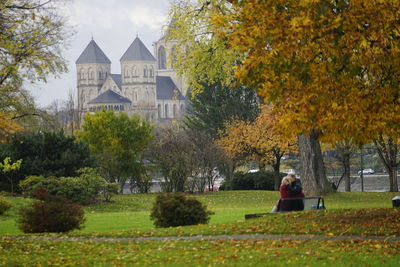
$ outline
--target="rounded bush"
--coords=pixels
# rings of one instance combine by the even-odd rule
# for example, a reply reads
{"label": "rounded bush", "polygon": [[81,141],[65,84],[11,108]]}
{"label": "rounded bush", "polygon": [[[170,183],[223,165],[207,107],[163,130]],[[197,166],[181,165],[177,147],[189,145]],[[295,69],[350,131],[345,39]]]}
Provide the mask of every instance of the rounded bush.
{"label": "rounded bush", "polygon": [[162,194],[158,195],[152,209],[151,220],[153,220],[156,227],[172,227],[188,225],[204,224],[208,223],[211,214],[214,214],[206,209],[207,207],[197,200],[192,198],[188,198],[182,193],[169,193],[167,194]]}
{"label": "rounded bush", "polygon": [[0,196],[0,215],[4,214],[7,210],[9,210],[12,206],[11,202],[10,202],[4,198]]}
{"label": "rounded bush", "polygon": [[76,229],[80,229],[85,220],[84,216],[84,212],[81,206],[61,196],[48,195],[44,200],[40,200],[33,203],[28,207],[23,208],[19,211],[20,217],[18,221],[19,223],[19,227],[23,232],[28,233],[60,232],[67,232]]}

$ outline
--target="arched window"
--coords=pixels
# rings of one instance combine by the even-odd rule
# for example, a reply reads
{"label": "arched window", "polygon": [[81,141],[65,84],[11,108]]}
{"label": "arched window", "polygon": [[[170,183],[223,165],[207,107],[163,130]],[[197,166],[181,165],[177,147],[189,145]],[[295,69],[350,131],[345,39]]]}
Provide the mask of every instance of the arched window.
{"label": "arched window", "polygon": [[184,106],[182,103],[180,107],[180,112],[183,113],[184,113]]}
{"label": "arched window", "polygon": [[158,65],[159,69],[166,69],[166,56],[165,49],[162,45],[158,50]]}
{"label": "arched window", "polygon": [[150,104],[150,95],[148,91],[146,91],[146,96],[147,104]]}
{"label": "arched window", "polygon": [[158,104],[157,108],[158,114],[158,118],[162,118],[162,116],[161,111],[162,113],[161,108],[161,104]]}
{"label": "arched window", "polygon": [[177,107],[175,103],[173,106],[173,117],[176,118],[177,116]]}
{"label": "arched window", "polygon": [[88,70],[88,79],[91,80],[93,79],[93,71],[90,67]]}
{"label": "arched window", "polygon": [[154,72],[153,67],[150,67],[149,70],[149,75],[150,77],[154,77]]}
{"label": "arched window", "polygon": [[147,77],[148,75],[148,71],[146,65],[143,70],[144,75],[142,76]]}
{"label": "arched window", "polygon": [[124,70],[124,77],[127,78],[130,76],[129,70],[130,69],[126,68]]}
{"label": "arched window", "polygon": [[168,104],[165,104],[164,110],[165,108],[164,114],[165,112],[165,118],[168,118]]}
{"label": "arched window", "polygon": [[150,99],[151,103],[154,103],[155,98],[155,94],[154,91],[151,91],[150,94]]}
{"label": "arched window", "polygon": [[133,66],[132,69],[132,76],[135,77],[137,76],[137,73],[136,66]]}
{"label": "arched window", "polygon": [[171,50],[171,67],[173,68],[176,62],[176,45],[174,45]]}
{"label": "arched window", "polygon": [[84,69],[80,68],[82,69],[79,69],[78,74],[78,80],[83,80],[84,78]]}

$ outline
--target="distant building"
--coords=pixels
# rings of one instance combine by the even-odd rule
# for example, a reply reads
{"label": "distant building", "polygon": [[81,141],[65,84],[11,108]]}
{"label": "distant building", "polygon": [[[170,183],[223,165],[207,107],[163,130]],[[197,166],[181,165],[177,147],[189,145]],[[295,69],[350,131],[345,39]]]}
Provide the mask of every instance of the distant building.
{"label": "distant building", "polygon": [[165,120],[179,118],[186,108],[185,98],[186,90],[183,78],[177,75],[173,67],[175,46],[174,42],[167,42],[162,38],[154,44],[154,56],[137,36],[122,56],[120,60],[121,68],[121,74],[111,74],[111,62],[93,39],[89,43],[77,60],[76,65],[77,74],[78,106],[82,113],[99,111],[103,108],[125,112],[129,115],[138,114],[149,120]]}

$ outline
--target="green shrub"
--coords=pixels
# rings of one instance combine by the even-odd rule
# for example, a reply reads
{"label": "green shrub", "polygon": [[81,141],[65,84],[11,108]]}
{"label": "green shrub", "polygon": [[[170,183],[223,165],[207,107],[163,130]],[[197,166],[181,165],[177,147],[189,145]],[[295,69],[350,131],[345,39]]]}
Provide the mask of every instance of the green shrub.
{"label": "green shrub", "polygon": [[62,232],[67,232],[76,229],[80,229],[85,220],[84,216],[84,212],[81,206],[61,196],[45,194],[44,188],[42,187],[35,191],[35,195],[40,195],[45,200],[40,200],[33,202],[30,206],[20,209],[19,213],[20,217],[18,220],[20,229],[26,233]]}
{"label": "green shrub", "polygon": [[10,202],[4,198],[0,196],[0,215],[4,214],[7,210],[9,210],[12,206],[11,202]]}
{"label": "green shrub", "polygon": [[107,185],[109,184],[105,179],[100,176],[92,168],[85,168],[79,171],[80,175],[79,177],[62,177],[57,179],[53,177],[47,178],[40,176],[30,176],[26,179],[20,182],[19,186],[24,194],[33,197],[32,193],[38,188],[45,187],[48,193],[52,195],[61,195],[74,202],[82,204],[87,204],[95,200],[95,199],[101,192],[106,199],[106,200],[110,200],[113,193],[114,185]]}
{"label": "green shrub", "polygon": [[154,221],[154,225],[157,227],[171,227],[189,225],[204,224],[208,223],[211,214],[214,214],[207,210],[206,206],[199,201],[195,199],[191,198],[187,198],[183,193],[164,193],[166,194],[161,194],[156,197],[156,200],[153,206],[150,218]]}
{"label": "green shrub", "polygon": [[103,185],[101,189],[101,194],[103,197],[105,201],[110,202],[113,195],[117,194],[118,192],[119,187],[117,183],[108,183],[108,182],[104,184]]}
{"label": "green shrub", "polygon": [[[253,173],[248,173],[236,172],[233,177],[229,184],[225,183],[220,187],[220,190],[229,190],[227,189],[234,190],[274,190],[274,172],[270,171],[261,171]],[[281,179],[287,174],[281,173]]]}

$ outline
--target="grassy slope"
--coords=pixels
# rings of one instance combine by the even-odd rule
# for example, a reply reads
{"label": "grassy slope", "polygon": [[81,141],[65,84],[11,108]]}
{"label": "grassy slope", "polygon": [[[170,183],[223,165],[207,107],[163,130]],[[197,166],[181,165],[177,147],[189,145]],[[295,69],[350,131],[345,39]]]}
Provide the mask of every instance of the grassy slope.
{"label": "grassy slope", "polygon": [[28,241],[0,240],[0,265],[5,266],[128,266],[136,265],[141,266],[292,266],[396,266],[400,260],[399,252],[400,242],[390,243],[371,241],[328,241],[323,243],[316,241],[250,241],[246,240],[206,241],[120,242],[94,242],[86,241],[78,242],[44,241]]}

